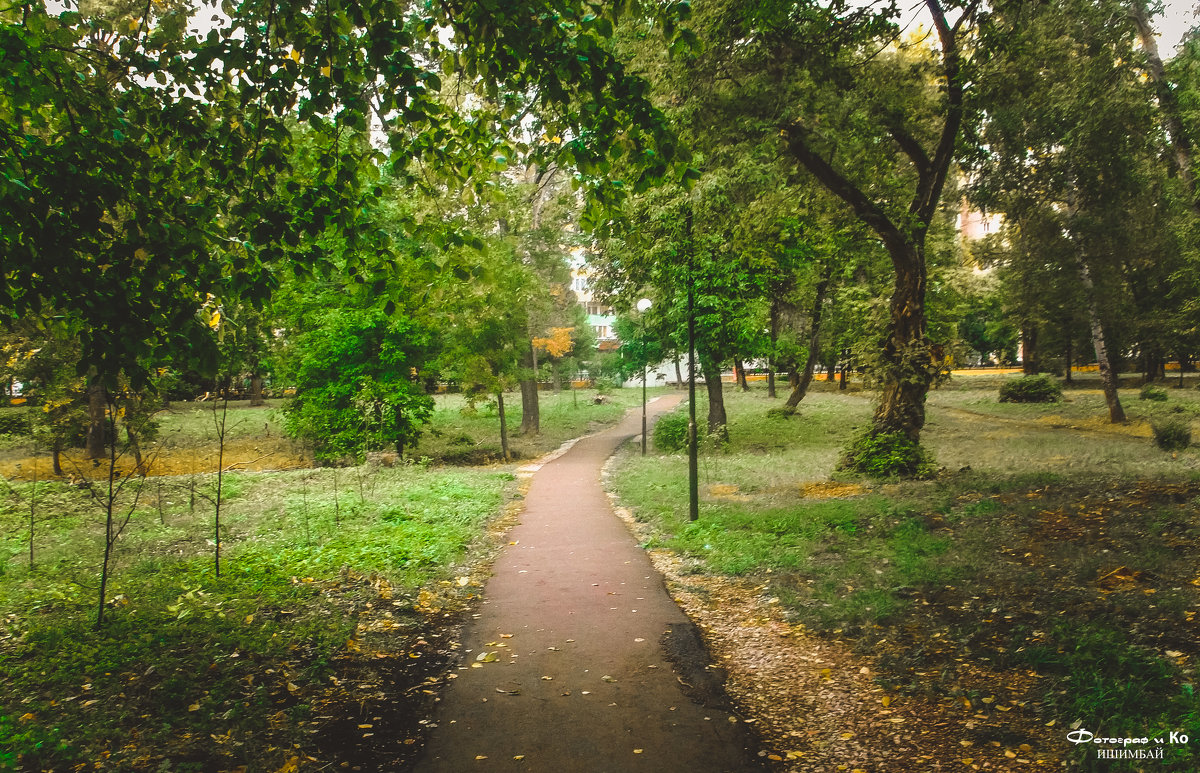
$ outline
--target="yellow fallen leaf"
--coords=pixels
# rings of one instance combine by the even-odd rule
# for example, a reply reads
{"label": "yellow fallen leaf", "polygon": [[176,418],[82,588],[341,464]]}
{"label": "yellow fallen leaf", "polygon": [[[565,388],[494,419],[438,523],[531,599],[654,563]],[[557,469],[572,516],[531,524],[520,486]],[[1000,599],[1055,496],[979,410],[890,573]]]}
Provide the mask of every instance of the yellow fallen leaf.
{"label": "yellow fallen leaf", "polygon": [[974,762],[974,758],[973,758],[967,757],[969,758],[964,758],[960,761],[965,765],[970,765]]}
{"label": "yellow fallen leaf", "polygon": [[1179,651],[1171,650],[1167,650],[1165,654],[1169,657],[1176,658],[1183,657],[1184,653]]}
{"label": "yellow fallen leaf", "polygon": [[200,707],[198,703],[195,703],[188,706],[188,710],[189,712],[193,712],[198,711]]}
{"label": "yellow fallen leaf", "polygon": [[633,752],[635,754],[641,754],[643,753],[643,749],[637,748],[639,749],[634,749]]}
{"label": "yellow fallen leaf", "polygon": [[292,757],[280,768],[274,773],[294,773],[299,769],[300,763],[300,757]]}
{"label": "yellow fallen leaf", "polygon": [[891,696],[884,695],[881,699],[881,703],[884,707],[888,707],[892,701]]}
{"label": "yellow fallen leaf", "polygon": [[477,755],[474,760],[483,760],[487,759],[487,756],[483,755]]}
{"label": "yellow fallen leaf", "polygon": [[369,729],[373,728],[373,724],[358,724],[358,728],[361,729]]}
{"label": "yellow fallen leaf", "polygon": [[847,731],[840,734],[841,740],[848,740],[854,737],[855,733],[851,731]]}
{"label": "yellow fallen leaf", "polygon": [[35,719],[35,715],[32,713],[26,713],[19,718],[20,721],[30,721]]}
{"label": "yellow fallen leaf", "polygon": [[512,758],[517,761],[523,760],[525,757],[525,755],[516,755]]}
{"label": "yellow fallen leaf", "polygon": [[457,578],[457,583],[459,587],[465,587],[470,582],[470,578],[467,576],[461,576]]}
{"label": "yellow fallen leaf", "polygon": [[1005,750],[1004,754],[1006,758],[1012,759],[1016,757],[1016,753],[1010,750]]}
{"label": "yellow fallen leaf", "polygon": [[829,668],[824,668],[819,672],[821,677],[827,679],[831,677],[832,670]]}
{"label": "yellow fallen leaf", "polygon": [[783,761],[783,758],[778,755],[772,754],[768,754],[767,758],[773,761]]}
{"label": "yellow fallen leaf", "polygon": [[1056,720],[1052,720],[1044,724],[1047,727],[1051,727],[1055,725],[1056,724]]}
{"label": "yellow fallen leaf", "polygon": [[293,693],[299,690],[298,686],[291,682],[288,682],[286,686],[288,691]]}

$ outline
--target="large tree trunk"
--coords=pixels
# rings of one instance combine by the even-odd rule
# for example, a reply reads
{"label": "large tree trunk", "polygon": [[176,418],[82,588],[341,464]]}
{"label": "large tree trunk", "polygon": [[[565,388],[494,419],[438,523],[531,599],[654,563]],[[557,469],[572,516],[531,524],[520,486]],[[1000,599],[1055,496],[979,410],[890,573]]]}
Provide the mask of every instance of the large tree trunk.
{"label": "large tree trunk", "polygon": [[708,434],[717,434],[724,439],[728,438],[727,427],[727,417],[723,397],[723,387],[720,366],[706,358],[702,358],[700,362],[705,381],[708,398]]}
{"label": "large tree trunk", "polygon": [[522,402],[522,414],[521,435],[535,435],[540,433],[540,420],[536,353],[531,341],[522,356],[522,369],[526,376],[520,382]]}
{"label": "large tree trunk", "polygon": [[1027,375],[1035,375],[1040,372],[1040,366],[1038,360],[1038,328],[1033,322],[1022,326],[1021,339],[1022,372]]}
{"label": "large tree trunk", "polygon": [[105,456],[107,396],[106,390],[102,384],[97,383],[87,386],[89,424],[86,437],[86,459],[99,460]]}
{"label": "large tree trunk", "polygon": [[885,370],[879,405],[874,415],[872,432],[876,434],[901,432],[916,444],[925,422],[925,399],[935,370],[930,344],[926,336],[925,296],[926,282],[926,266],[922,249],[914,246],[888,245],[896,272],[895,289],[891,299],[889,332],[883,352]]}
{"label": "large tree trunk", "polygon": [[263,388],[264,380],[261,374],[255,372],[251,374],[250,381],[249,404],[253,407],[262,406],[265,402],[263,395]]}
{"label": "large tree trunk", "polygon": [[810,329],[808,352],[803,372],[798,375],[793,373],[792,391],[784,406],[785,413],[792,414],[803,399],[812,380],[814,371],[819,358],[819,345],[823,307],[831,276],[831,268],[827,267],[825,274],[815,288],[816,292],[810,318],[811,322]]}
{"label": "large tree trunk", "polygon": [[1111,366],[1097,304],[1094,286],[1086,260],[1080,255],[1078,260],[1081,283],[1085,290],[1087,300],[1091,333],[1104,393],[1110,416],[1110,423],[1125,423],[1126,417],[1119,399],[1116,375]]}

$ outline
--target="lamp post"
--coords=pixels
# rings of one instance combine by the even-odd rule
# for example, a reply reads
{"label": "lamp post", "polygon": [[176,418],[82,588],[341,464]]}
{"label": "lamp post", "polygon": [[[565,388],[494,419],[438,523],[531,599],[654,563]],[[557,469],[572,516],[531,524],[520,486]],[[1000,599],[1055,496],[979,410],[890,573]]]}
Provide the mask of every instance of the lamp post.
{"label": "lamp post", "polygon": [[647,379],[648,363],[646,355],[646,328],[645,313],[652,305],[652,301],[647,298],[642,298],[636,303],[636,308],[641,316],[641,336],[643,367],[642,424],[641,453],[644,457],[647,452]]}

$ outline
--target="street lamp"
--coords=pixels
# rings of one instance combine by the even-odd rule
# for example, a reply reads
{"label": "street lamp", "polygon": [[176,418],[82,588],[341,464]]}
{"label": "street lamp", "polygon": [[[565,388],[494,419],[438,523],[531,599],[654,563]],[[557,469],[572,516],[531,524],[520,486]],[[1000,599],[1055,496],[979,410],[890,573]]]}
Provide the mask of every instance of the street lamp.
{"label": "street lamp", "polygon": [[647,298],[642,298],[636,303],[636,308],[641,316],[642,335],[641,336],[643,365],[642,426],[641,452],[644,457],[647,452],[647,377],[648,363],[646,353],[646,326],[645,313],[652,305],[652,301]]}

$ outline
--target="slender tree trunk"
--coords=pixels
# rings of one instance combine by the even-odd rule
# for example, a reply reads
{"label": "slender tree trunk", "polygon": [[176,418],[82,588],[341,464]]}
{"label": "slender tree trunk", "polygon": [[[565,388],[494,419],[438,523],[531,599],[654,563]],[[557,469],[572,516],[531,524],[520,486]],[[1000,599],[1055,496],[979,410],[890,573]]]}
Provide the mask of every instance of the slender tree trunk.
{"label": "slender tree trunk", "polygon": [[1078,261],[1081,283],[1084,288],[1087,299],[1091,334],[1111,423],[1125,423],[1126,417],[1119,399],[1116,375],[1111,366],[1097,304],[1094,286],[1086,260],[1082,256],[1078,256]]}
{"label": "slender tree trunk", "polygon": [[719,434],[723,439],[728,440],[727,426],[727,416],[723,396],[723,387],[720,366],[706,358],[702,358],[700,363],[705,380],[709,403],[708,416],[708,430],[710,434]]}
{"label": "slender tree trunk", "polygon": [[505,462],[509,461],[509,449],[506,418],[503,391],[497,391],[497,399],[500,428],[500,433],[502,456]]}
{"label": "slender tree trunk", "polygon": [[734,358],[734,370],[736,382],[739,388],[744,392],[750,391],[743,362],[740,359]]}
{"label": "slender tree trunk", "polygon": [[1200,215],[1200,198],[1192,171],[1192,150],[1190,137],[1184,128],[1176,95],[1166,77],[1155,34],[1150,23],[1144,0],[1132,0],[1129,5],[1129,14],[1134,23],[1147,60],[1149,75],[1154,84],[1159,108],[1158,112],[1172,144],[1174,165],[1190,196],[1190,202],[1194,212]]}
{"label": "slender tree trunk", "polygon": [[842,363],[839,376],[839,391],[843,391],[847,389],[847,374],[850,364],[848,360]]}
{"label": "slender tree trunk", "polygon": [[99,383],[89,385],[87,390],[89,423],[86,438],[86,458],[93,460],[98,460],[105,456],[106,440],[106,426],[107,394],[103,385]]}
{"label": "slender tree trunk", "polygon": [[676,378],[676,389],[682,389],[684,384],[681,367],[681,358],[677,353],[674,359],[674,366]]}
{"label": "slender tree trunk", "polygon": [[823,277],[817,285],[814,301],[810,316],[811,321],[809,334],[808,351],[803,371],[800,375],[793,372],[792,390],[784,406],[785,413],[792,414],[803,399],[811,383],[820,352],[820,340],[822,313],[832,271],[831,267],[827,267]]}
{"label": "slender tree trunk", "polygon": [[770,306],[769,315],[770,355],[768,359],[768,371],[767,376],[768,398],[777,398],[775,381],[776,369],[776,361],[779,327],[779,310],[778,301],[773,300]]}
{"label": "slender tree trunk", "polygon": [[62,476],[63,472],[61,464],[61,460],[62,448],[59,440],[55,440],[54,445],[51,450],[52,456],[52,469],[55,476]]}
{"label": "slender tree trunk", "polygon": [[1040,372],[1040,364],[1038,360],[1038,328],[1033,322],[1022,326],[1021,334],[1022,372],[1027,375],[1034,375]]}
{"label": "slender tree trunk", "polygon": [[1069,384],[1073,383],[1073,340],[1072,335],[1068,334],[1065,346],[1065,371],[1064,376],[1065,383]]}
{"label": "slender tree trunk", "polygon": [[540,433],[540,420],[536,352],[531,341],[522,356],[522,368],[526,376],[520,382],[522,402],[522,412],[521,435],[535,435]]}

